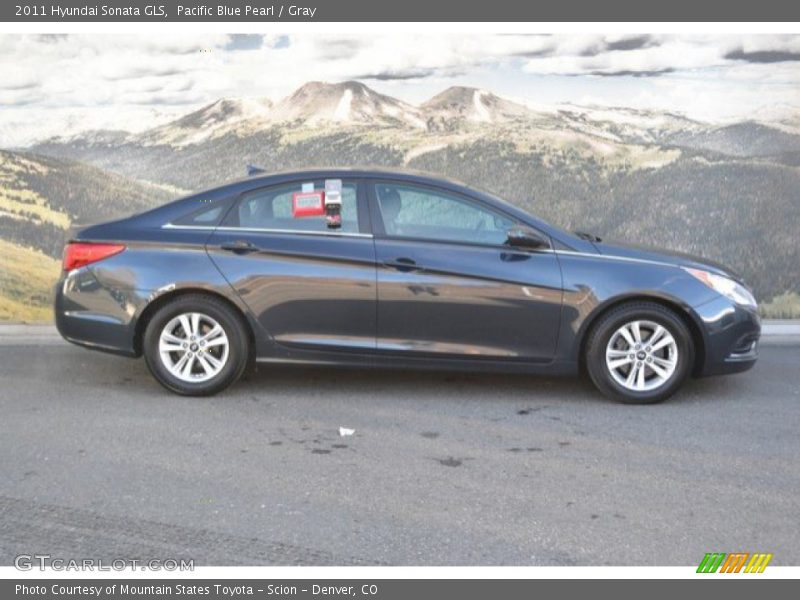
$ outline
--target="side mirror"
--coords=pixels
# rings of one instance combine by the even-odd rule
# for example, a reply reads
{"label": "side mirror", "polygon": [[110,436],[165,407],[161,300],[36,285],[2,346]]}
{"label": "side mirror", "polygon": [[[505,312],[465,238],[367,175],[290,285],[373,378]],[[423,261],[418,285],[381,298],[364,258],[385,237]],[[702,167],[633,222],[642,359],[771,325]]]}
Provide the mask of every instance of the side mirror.
{"label": "side mirror", "polygon": [[530,249],[548,248],[550,245],[548,240],[543,236],[534,230],[530,228],[522,226],[516,226],[508,229],[506,244],[512,247]]}

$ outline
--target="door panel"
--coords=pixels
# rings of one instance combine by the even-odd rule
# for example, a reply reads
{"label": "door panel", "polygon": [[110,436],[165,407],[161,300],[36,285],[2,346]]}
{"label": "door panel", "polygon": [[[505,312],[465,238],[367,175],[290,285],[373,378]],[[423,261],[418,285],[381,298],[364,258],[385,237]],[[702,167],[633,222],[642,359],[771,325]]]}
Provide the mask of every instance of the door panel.
{"label": "door panel", "polygon": [[[209,255],[274,341],[282,345],[309,347],[319,349],[374,349],[376,321],[376,281],[374,244],[371,234],[360,233],[354,205],[348,210],[348,200],[344,191],[343,230],[326,230],[324,219],[312,218],[294,219],[285,212],[285,190],[260,192],[264,199],[275,205],[265,208],[259,204],[261,198],[243,198],[240,205],[232,209],[233,217],[216,230],[207,243]],[[300,181],[291,188],[302,189]],[[279,222],[281,228],[273,227],[273,221]]]}
{"label": "door panel", "polygon": [[461,357],[518,359],[536,361],[550,361],[555,353],[562,301],[561,274],[555,255],[549,252],[528,252],[475,246],[381,239],[375,242],[378,265],[378,323],[377,348],[383,351]]}
{"label": "door panel", "polygon": [[378,269],[378,302],[377,347],[379,351],[426,355],[537,361],[550,361],[555,355],[562,301],[562,279],[557,257],[551,251],[519,250],[504,245],[509,228],[518,224],[514,219],[487,206],[478,200],[437,188],[400,182],[378,181],[369,190]]}

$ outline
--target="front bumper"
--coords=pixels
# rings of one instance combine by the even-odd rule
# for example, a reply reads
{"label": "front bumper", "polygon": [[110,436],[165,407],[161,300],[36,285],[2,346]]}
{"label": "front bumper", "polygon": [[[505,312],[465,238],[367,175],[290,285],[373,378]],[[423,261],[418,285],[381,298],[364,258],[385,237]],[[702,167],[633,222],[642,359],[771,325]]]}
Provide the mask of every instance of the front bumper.
{"label": "front bumper", "polygon": [[704,354],[697,375],[706,376],[735,373],[751,369],[757,360],[761,328],[760,318],[756,311],[738,305],[721,296],[694,308],[703,328],[704,346]]}

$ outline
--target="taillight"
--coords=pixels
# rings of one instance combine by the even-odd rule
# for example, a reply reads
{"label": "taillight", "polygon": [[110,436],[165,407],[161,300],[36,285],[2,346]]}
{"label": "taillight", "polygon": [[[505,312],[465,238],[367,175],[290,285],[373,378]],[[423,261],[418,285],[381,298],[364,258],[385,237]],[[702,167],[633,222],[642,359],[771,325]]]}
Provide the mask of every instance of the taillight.
{"label": "taillight", "polygon": [[63,257],[63,270],[70,271],[104,259],[124,251],[126,246],[117,244],[73,242],[66,245]]}

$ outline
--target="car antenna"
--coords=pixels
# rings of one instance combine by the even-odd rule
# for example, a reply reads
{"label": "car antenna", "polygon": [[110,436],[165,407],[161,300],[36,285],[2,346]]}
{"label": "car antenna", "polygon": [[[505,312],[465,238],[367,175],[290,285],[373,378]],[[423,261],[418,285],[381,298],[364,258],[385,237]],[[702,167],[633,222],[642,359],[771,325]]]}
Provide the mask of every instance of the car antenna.
{"label": "car antenna", "polygon": [[246,168],[247,168],[247,176],[249,177],[260,174],[266,173],[266,169],[256,165],[248,164]]}

